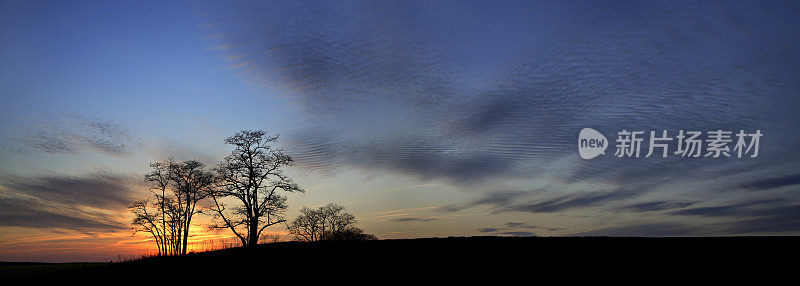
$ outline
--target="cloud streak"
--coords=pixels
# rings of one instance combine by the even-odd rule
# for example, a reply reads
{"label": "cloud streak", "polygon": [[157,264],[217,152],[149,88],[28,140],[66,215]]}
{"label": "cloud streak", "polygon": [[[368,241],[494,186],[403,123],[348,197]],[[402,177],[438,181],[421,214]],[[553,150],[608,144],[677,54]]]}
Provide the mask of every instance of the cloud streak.
{"label": "cloud streak", "polygon": [[754,208],[779,202],[780,200],[771,199],[767,200],[762,200],[750,201],[727,205],[707,207],[701,207],[678,210],[669,213],[673,215],[696,216],[709,216],[713,217],[718,216],[729,216],[753,214]]}
{"label": "cloud streak", "polygon": [[113,156],[124,156],[129,154],[134,143],[134,138],[130,130],[122,125],[100,117],[93,117],[74,115],[50,121],[28,120],[19,121],[20,125],[17,129],[20,135],[7,147],[25,154],[40,152],[52,154],[79,154],[85,151],[97,152]]}
{"label": "cloud streak", "polygon": [[550,213],[573,209],[593,206],[631,198],[640,194],[640,191],[632,190],[613,190],[611,191],[601,191],[582,194],[570,195],[535,203],[516,205],[506,209],[507,211],[510,210],[535,213]]}
{"label": "cloud streak", "polygon": [[24,177],[6,175],[0,178],[0,186],[3,190],[0,199],[0,225],[8,227],[20,227],[42,229],[54,231],[63,230],[71,230],[89,233],[116,231],[128,228],[127,222],[120,221],[122,213],[133,198],[135,182],[129,178],[120,176],[105,174],[92,174],[83,177],[75,176],[58,176]]}
{"label": "cloud streak", "polygon": [[661,237],[666,236],[670,237],[679,236],[701,236],[707,234],[700,228],[692,225],[681,223],[668,223],[647,223],[633,224],[603,228],[591,231],[578,233],[574,236],[627,236],[650,237]]}
{"label": "cloud streak", "polygon": [[739,186],[744,189],[751,191],[757,191],[766,190],[788,186],[800,184],[800,174],[794,174],[792,175],[763,179],[745,183],[740,184]]}
{"label": "cloud streak", "polygon": [[665,210],[678,209],[690,206],[694,204],[690,202],[682,202],[660,201],[654,201],[650,202],[646,202],[633,204],[622,207],[618,209],[624,211],[638,212],[642,212],[661,211]]}
{"label": "cloud streak", "polygon": [[393,222],[429,222],[438,220],[437,218],[417,217],[404,217],[400,218],[396,218],[391,220]]}
{"label": "cloud streak", "polygon": [[551,213],[569,210],[593,207],[609,203],[626,200],[640,195],[644,192],[640,190],[628,189],[615,189],[613,190],[601,190],[573,193],[536,201],[530,201],[529,197],[536,195],[543,190],[533,190],[529,192],[507,191],[499,191],[486,193],[470,202],[463,204],[457,204],[444,206],[437,209],[440,212],[455,212],[475,207],[487,206],[493,208],[495,213],[514,212],[541,213]]}

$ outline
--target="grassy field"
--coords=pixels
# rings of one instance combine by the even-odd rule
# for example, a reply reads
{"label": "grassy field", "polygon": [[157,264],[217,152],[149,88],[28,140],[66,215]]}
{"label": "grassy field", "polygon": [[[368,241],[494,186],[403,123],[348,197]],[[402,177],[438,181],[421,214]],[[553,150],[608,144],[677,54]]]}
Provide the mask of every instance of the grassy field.
{"label": "grassy field", "polygon": [[0,262],[0,277],[5,278],[20,278],[29,277],[58,275],[95,269],[99,267],[107,266],[110,263],[96,262],[59,263],[37,263],[15,262]]}
{"label": "grassy field", "polygon": [[452,237],[440,238],[365,241],[361,242],[283,242],[261,245],[253,249],[235,248],[191,254],[178,257],[152,257],[120,263],[84,263],[0,265],[0,277],[4,281],[21,281],[33,279],[92,279],[100,281],[125,277],[150,279],[162,275],[178,277],[182,274],[197,282],[211,277],[248,276],[264,272],[295,277],[374,273],[385,275],[436,273],[457,269],[464,273],[482,273],[490,269],[520,273],[534,269],[538,272],[554,269],[588,268],[621,269],[658,267],[678,271],[697,271],[725,266],[729,269],[739,269],[748,266],[762,267],[783,261],[795,261],[800,249],[798,237],[720,237],[698,238],[621,238],[599,237]]}

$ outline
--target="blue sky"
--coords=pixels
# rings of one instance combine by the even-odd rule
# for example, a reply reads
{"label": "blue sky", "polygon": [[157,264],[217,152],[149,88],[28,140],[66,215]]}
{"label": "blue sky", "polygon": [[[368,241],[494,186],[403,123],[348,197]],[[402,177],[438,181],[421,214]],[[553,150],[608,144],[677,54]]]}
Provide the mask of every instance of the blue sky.
{"label": "blue sky", "polygon": [[[205,2],[8,1],[0,3],[0,179],[3,209],[0,219],[0,259],[20,258],[7,249],[26,246],[45,258],[57,256],[37,245],[57,233],[71,233],[73,241],[111,246],[124,253],[125,203],[140,194],[141,177],[151,161],[196,158],[212,166],[231,150],[222,141],[240,129],[264,129],[281,134],[281,146],[298,159],[289,172],[308,192],[289,196],[290,218],[298,208],[339,202],[357,216],[365,229],[384,238],[471,235],[635,235],[654,236],[796,234],[800,231],[798,111],[800,104],[797,3],[736,1],[715,3],[629,1],[577,2],[324,1]],[[583,127],[595,128],[612,140],[620,130],[732,130],[763,131],[759,158],[633,158],[602,157],[583,161],[576,152],[576,136]],[[76,252],[66,251],[56,258],[69,260]],[[31,233],[41,241],[19,239]],[[88,260],[112,254],[98,252]]]}

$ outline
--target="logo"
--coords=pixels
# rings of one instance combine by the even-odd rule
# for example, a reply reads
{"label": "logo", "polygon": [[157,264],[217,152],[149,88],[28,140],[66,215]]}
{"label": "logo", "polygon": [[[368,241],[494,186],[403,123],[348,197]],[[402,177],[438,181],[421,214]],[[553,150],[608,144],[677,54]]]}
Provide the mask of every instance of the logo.
{"label": "logo", "polygon": [[[615,157],[639,158],[643,148],[647,153],[644,158],[656,157],[667,158],[671,156],[685,158],[703,158],[707,157],[714,158],[757,158],[759,154],[760,139],[765,135],[759,129],[752,133],[739,129],[737,134],[734,130],[715,129],[704,132],[699,130],[678,130],[678,132],[671,132],[667,130],[660,130],[660,133],[650,129],[648,141],[648,132],[640,130],[629,131],[624,129],[617,132]],[[580,156],[584,159],[592,159],[600,155],[604,155],[607,148],[610,143],[604,135],[591,128],[584,128],[579,132],[578,147]]]}
{"label": "logo", "polygon": [[593,129],[589,128],[584,128],[579,132],[578,144],[578,148],[580,156],[584,159],[592,159],[600,155],[604,155],[605,151],[608,146],[608,141],[605,136]]}

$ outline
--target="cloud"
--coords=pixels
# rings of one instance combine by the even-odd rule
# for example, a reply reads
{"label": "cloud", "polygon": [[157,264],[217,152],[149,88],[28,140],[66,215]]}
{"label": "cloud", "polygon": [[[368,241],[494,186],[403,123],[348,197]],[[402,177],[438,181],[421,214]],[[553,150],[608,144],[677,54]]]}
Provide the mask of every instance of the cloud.
{"label": "cloud", "polygon": [[511,227],[529,227],[524,223],[508,222],[507,221],[506,226]]}
{"label": "cloud", "polygon": [[7,147],[25,154],[36,152],[41,152],[53,154],[78,154],[84,151],[92,151],[114,156],[123,156],[129,154],[134,138],[130,130],[120,124],[101,117],[92,117],[76,115],[71,115],[50,121],[34,120],[20,120],[17,129],[20,133],[12,145]]}
{"label": "cloud", "polygon": [[504,209],[504,211],[518,211],[536,213],[549,213],[562,211],[576,208],[589,207],[620,200],[624,200],[641,194],[641,192],[636,190],[613,190],[609,191],[598,191],[564,196],[539,202],[527,204],[520,204],[511,206]]}
{"label": "cloud", "polygon": [[[762,54],[794,56],[776,45],[753,44],[774,40],[773,34],[793,34],[777,17],[763,17],[704,4],[668,9],[643,4],[619,9],[600,3],[583,3],[595,9],[571,6],[555,7],[541,4],[467,5],[445,1],[396,4],[353,1],[346,4],[317,3],[311,6],[295,3],[265,1],[259,4],[241,3],[199,5],[236,65],[259,82],[297,100],[312,121],[308,128],[287,136],[300,166],[329,173],[342,166],[407,173],[426,179],[444,178],[461,185],[495,185],[507,178],[529,178],[566,156],[574,155],[574,135],[580,128],[590,126],[608,135],[625,128],[656,129],[762,128],[768,134],[782,133],[764,122],[782,119],[780,110],[793,117],[791,110],[771,102],[798,102],[787,87],[798,81],[791,75],[793,60],[767,56],[757,60],[753,55]],[[668,180],[676,176],[697,174],[697,169],[721,163],[704,159],[678,165],[669,160],[599,160],[559,171],[569,180],[642,181],[652,177]],[[670,163],[671,177],[655,175]],[[788,134],[789,142],[799,142],[797,134]],[[752,30],[746,37],[741,33],[742,26]],[[459,13],[445,13],[455,6],[459,6]],[[628,22],[610,21],[618,18],[636,19]],[[775,71],[766,79],[761,70]],[[713,47],[727,47],[723,53]],[[777,145],[769,152],[781,152]]]}
{"label": "cloud", "polygon": [[311,129],[295,134],[289,138],[291,145],[288,150],[296,154],[298,165],[312,170],[330,173],[337,168],[345,165],[359,167],[365,169],[388,169],[416,176],[423,180],[439,178],[448,178],[451,182],[464,184],[485,182],[489,178],[495,177],[511,171],[511,165],[507,164],[508,158],[504,156],[497,156],[477,150],[462,150],[452,145],[457,144],[435,135],[416,134],[401,132],[391,135],[370,137],[371,140],[366,141],[361,138],[342,138],[342,133],[323,132]]}
{"label": "cloud", "polygon": [[506,232],[500,233],[504,235],[519,236],[526,236],[524,237],[530,236],[534,236],[536,235],[532,232],[526,231],[509,231],[511,232]]}
{"label": "cloud", "polygon": [[57,233],[61,229],[73,230],[85,233],[91,234],[99,232],[107,232],[123,230],[129,228],[126,223],[107,218],[102,214],[69,210],[64,210],[55,208],[51,205],[34,203],[30,201],[4,198],[0,200],[0,226],[9,227],[18,227],[50,230]]}
{"label": "cloud", "polygon": [[573,234],[576,236],[626,236],[649,237],[678,236],[696,236],[706,234],[699,228],[691,225],[680,223],[672,223],[665,222],[661,223],[650,223],[634,224],[610,227],[584,232]]}
{"label": "cloud", "polygon": [[684,208],[692,205],[695,203],[687,202],[682,202],[660,201],[653,201],[651,202],[646,202],[628,205],[619,208],[619,210],[625,211],[638,212],[645,212],[666,210]]}
{"label": "cloud", "polygon": [[[684,224],[671,222],[656,222],[608,227],[576,234],[577,235],[641,236],[688,236],[758,234],[792,234],[800,231],[800,205],[794,204],[786,204],[786,199],[761,199],[744,201],[732,204],[704,207],[686,208],[668,212],[668,216],[695,216],[718,219],[716,221],[703,225]],[[637,204],[620,208],[621,210],[645,211],[673,209],[673,207],[664,207],[664,204]],[[667,205],[675,206],[675,203],[668,203]]]}
{"label": "cloud", "polygon": [[120,124],[101,117],[92,117],[77,115],[71,115],[50,121],[44,120],[20,120],[15,128],[18,132],[17,137],[5,147],[24,154],[30,154],[36,152],[41,152],[53,154],[79,154],[85,151],[91,151],[113,156],[124,156],[130,153],[134,141],[134,137],[129,129]]}
{"label": "cloud", "polygon": [[670,213],[672,215],[735,218],[733,221],[717,223],[729,234],[742,234],[765,233],[773,234],[778,233],[792,233],[800,231],[800,205],[794,204],[785,204],[787,200],[775,199],[766,199],[762,200],[747,201],[733,204],[709,207],[703,207],[693,208],[675,211]]}
{"label": "cloud", "polygon": [[674,211],[669,213],[672,215],[697,216],[707,216],[712,217],[721,216],[750,215],[754,214],[752,207],[763,206],[763,205],[776,203],[782,201],[775,199],[766,199],[762,200],[748,201],[734,204],[709,207],[702,207],[692,208]]}
{"label": "cloud", "polygon": [[800,205],[790,205],[763,209],[754,211],[749,215],[754,218],[742,220],[738,220],[730,224],[729,232],[737,234],[772,233],[796,233],[800,232]]}
{"label": "cloud", "polygon": [[569,194],[534,202],[523,201],[525,197],[530,197],[535,195],[542,190],[533,190],[528,192],[514,191],[498,191],[486,193],[476,199],[463,204],[455,204],[443,206],[436,210],[440,212],[455,212],[479,206],[488,206],[493,207],[495,213],[510,212],[550,213],[596,206],[604,204],[628,199],[642,194],[642,190],[628,189],[616,189],[612,190],[602,190],[581,192]]}
{"label": "cloud", "polygon": [[504,225],[509,228],[513,228],[534,229],[540,229],[547,230],[551,231],[564,230],[564,228],[558,227],[546,227],[531,225],[528,224],[523,222],[508,222]]}
{"label": "cloud", "polygon": [[[309,121],[298,130],[286,133],[287,151],[295,155],[299,167],[330,174],[341,168],[412,176],[421,181],[441,180],[478,194],[476,199],[444,206],[438,211],[453,212],[484,205],[498,212],[553,213],[612,205],[623,206],[609,209],[635,212],[670,211],[681,216],[727,210],[694,208],[692,203],[668,200],[631,203],[639,194],[660,190],[664,198],[685,190],[707,198],[736,186],[742,175],[763,169],[782,173],[798,168],[800,135],[792,124],[798,121],[796,88],[800,83],[794,63],[800,61],[800,41],[792,28],[798,8],[790,4],[762,5],[755,2],[723,8],[705,3],[658,5],[643,3],[622,6],[595,2],[557,6],[540,3],[464,4],[446,1],[315,3],[265,1],[261,3],[200,4],[233,63],[269,91],[294,99]],[[589,161],[577,159],[574,140],[582,127],[592,127],[612,139],[619,130],[668,130],[673,137],[678,130],[761,130],[764,135],[759,158],[725,159],[697,158],[614,158],[612,147],[606,155]],[[743,189],[756,190],[798,184],[795,176],[741,183]],[[651,224],[625,230],[635,233],[680,233],[680,226]],[[607,188],[584,187],[594,183],[616,186]],[[535,187],[544,180],[548,193]],[[647,153],[648,142],[643,142],[641,156]]]}
{"label": "cloud", "polygon": [[527,192],[515,191],[497,191],[485,193],[478,198],[464,204],[456,204],[443,206],[435,210],[439,212],[455,212],[474,207],[485,205],[500,207],[506,206],[514,202],[515,199],[527,195]]}
{"label": "cloud", "polygon": [[417,217],[403,217],[401,218],[397,218],[390,220],[393,222],[427,222],[439,220],[437,218]]}
{"label": "cloud", "polygon": [[504,226],[500,227],[486,228],[481,228],[475,229],[479,232],[484,233],[491,233],[500,232],[500,234],[508,235],[521,236],[535,236],[532,232],[523,230],[526,229],[538,229],[551,231],[555,231],[564,230],[564,228],[556,227],[546,227],[530,225],[526,223],[522,222],[507,222]]}
{"label": "cloud", "polygon": [[90,233],[118,230],[127,228],[127,223],[120,221],[121,214],[133,200],[135,181],[128,177],[98,173],[84,176],[53,176],[25,177],[5,175],[0,178],[0,186],[3,190],[0,199],[0,225],[8,226],[47,229],[55,231],[62,229],[72,230]]}
{"label": "cloud", "polygon": [[705,224],[694,224],[689,221],[683,222],[659,222],[637,223],[623,223],[619,225],[573,234],[577,236],[707,236],[730,235],[752,235],[756,234],[779,235],[791,235],[800,232],[800,205],[796,204],[782,205],[780,200],[757,200],[722,206],[698,208],[676,211],[674,215],[691,215],[726,218],[727,219]]}
{"label": "cloud", "polygon": [[786,176],[770,178],[743,183],[739,185],[742,189],[753,191],[767,190],[771,189],[800,184],[800,174],[795,174]]}

